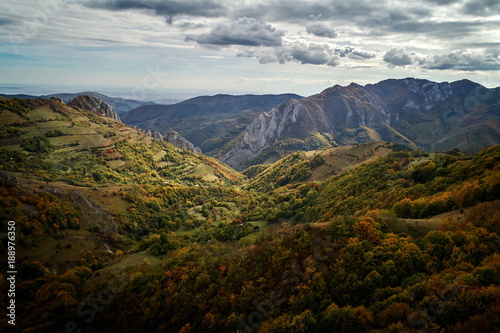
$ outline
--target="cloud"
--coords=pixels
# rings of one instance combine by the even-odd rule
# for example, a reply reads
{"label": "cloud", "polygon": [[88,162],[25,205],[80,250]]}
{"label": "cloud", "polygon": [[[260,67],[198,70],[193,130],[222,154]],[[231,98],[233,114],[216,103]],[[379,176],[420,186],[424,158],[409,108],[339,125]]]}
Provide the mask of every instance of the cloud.
{"label": "cloud", "polygon": [[356,50],[354,47],[350,46],[346,46],[344,47],[339,47],[335,48],[335,53],[339,55],[341,57],[348,57],[352,59],[356,59],[360,60],[374,58],[375,54],[371,52],[365,51]]}
{"label": "cloud", "polygon": [[339,47],[333,47],[328,44],[322,44],[302,42],[288,43],[278,47],[268,48],[256,48],[241,52],[236,56],[243,57],[256,58],[262,64],[277,62],[283,64],[289,62],[296,62],[301,64],[322,65],[333,67],[340,65],[343,58],[349,58],[358,61],[362,61],[376,57],[374,53],[362,50],[358,50],[351,46]]}
{"label": "cloud", "polygon": [[463,8],[463,13],[470,15],[488,16],[497,15],[500,13],[500,2],[497,0],[471,0],[466,2]]}
{"label": "cloud", "polygon": [[389,67],[402,67],[411,65],[425,69],[438,70],[450,70],[473,71],[483,71],[500,70],[500,60],[498,53],[490,52],[480,52],[472,50],[455,50],[449,53],[433,55],[421,55],[401,49],[392,48],[384,55],[383,60],[387,63]]}
{"label": "cloud", "polygon": [[289,62],[297,62],[302,64],[325,65],[333,67],[339,65],[342,57],[353,51],[350,51],[341,56],[341,49],[335,49],[326,44],[307,43],[301,42],[295,42],[295,43],[284,45],[280,47],[254,50],[246,50],[237,55],[240,57],[248,57],[258,59],[260,63],[264,64],[269,63],[278,62],[282,64]]}
{"label": "cloud", "polygon": [[326,45],[312,44],[307,45],[299,43],[292,46],[288,51],[291,57],[302,64],[326,65],[331,66],[336,66],[339,64],[338,59],[339,58],[330,47]]}
{"label": "cloud", "polygon": [[187,35],[185,41],[193,41],[205,46],[223,46],[232,45],[255,46],[278,46],[282,45],[282,37],[284,33],[283,31],[275,29],[271,25],[263,23],[253,18],[247,18],[245,17],[229,23],[220,23],[213,27],[211,32],[197,35]]}
{"label": "cloud", "polygon": [[427,2],[435,4],[442,6],[457,3],[462,1],[460,0],[424,0]]}
{"label": "cloud", "polygon": [[139,1],[129,0],[91,0],[84,3],[87,7],[103,9],[114,11],[139,9],[146,10],[152,10],[157,15],[165,16],[167,23],[172,23],[175,16],[183,15],[199,17],[220,17],[227,14],[227,6],[216,0],[170,0],[166,1],[158,0],[143,0]]}
{"label": "cloud", "polygon": [[447,69],[469,71],[481,71],[500,70],[500,58],[496,55],[492,53],[481,53],[470,50],[460,50],[458,51],[454,51],[450,53],[441,55],[435,55],[426,57],[422,64],[422,67],[427,69],[448,70]]}
{"label": "cloud", "polygon": [[10,25],[15,23],[16,21],[14,19],[7,17],[0,17],[0,26],[6,25]]}
{"label": "cloud", "polygon": [[197,29],[206,27],[206,23],[187,21],[182,21],[175,24],[178,27],[184,30],[193,29]]}
{"label": "cloud", "polygon": [[461,40],[472,35],[478,31],[484,29],[485,23],[477,22],[463,22],[459,21],[451,22],[437,22],[415,21],[404,21],[392,24],[388,27],[389,31],[394,34],[414,35],[418,34],[446,41],[449,39],[453,39],[460,38]]}
{"label": "cloud", "polygon": [[316,23],[317,24],[312,24],[307,26],[306,29],[306,33],[321,37],[335,38],[338,36],[336,32],[331,28],[327,26],[322,24]]}
{"label": "cloud", "polygon": [[281,1],[260,1],[251,5],[236,7],[233,11],[235,15],[240,16],[255,17],[262,20],[277,21],[282,21],[286,22],[293,21],[307,20],[311,17],[321,16],[321,19],[329,19],[332,15],[332,9],[331,5],[322,1],[301,1],[283,0]]}
{"label": "cloud", "polygon": [[392,48],[384,54],[383,60],[387,63],[389,67],[401,67],[409,65],[412,65],[414,60],[413,54],[410,53],[403,49]]}

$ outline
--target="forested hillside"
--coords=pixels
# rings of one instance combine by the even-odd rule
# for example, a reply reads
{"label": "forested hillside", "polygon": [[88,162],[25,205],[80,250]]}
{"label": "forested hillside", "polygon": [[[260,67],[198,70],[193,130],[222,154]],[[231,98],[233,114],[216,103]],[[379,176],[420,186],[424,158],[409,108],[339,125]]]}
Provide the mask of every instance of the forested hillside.
{"label": "forested hillside", "polygon": [[[7,221],[15,220],[17,255],[16,326],[7,324],[7,283],[1,285],[0,311],[2,332],[326,332],[497,332],[500,328],[500,146],[487,147],[475,155],[454,150],[430,154],[418,149],[382,142],[290,154],[271,165],[254,166],[241,174],[212,158],[179,149],[166,142],[156,140],[121,123],[54,101],[0,99],[1,134],[0,139],[0,212],[3,234],[7,231]],[[6,257],[6,244],[2,241],[2,258]]]}

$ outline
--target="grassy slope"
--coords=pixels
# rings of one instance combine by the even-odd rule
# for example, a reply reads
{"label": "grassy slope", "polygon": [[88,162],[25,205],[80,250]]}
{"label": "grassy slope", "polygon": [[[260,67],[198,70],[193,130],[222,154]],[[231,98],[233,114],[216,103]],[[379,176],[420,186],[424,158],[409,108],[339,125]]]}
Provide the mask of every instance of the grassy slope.
{"label": "grassy slope", "polygon": [[[380,142],[370,142],[365,144],[343,147],[330,148],[319,150],[304,152],[298,152],[287,156],[271,165],[265,167],[261,167],[262,171],[252,177],[250,184],[251,188],[263,190],[268,190],[291,183],[318,181],[324,181],[333,176],[347,171],[368,162],[373,161],[379,157],[384,156],[392,152],[391,144]],[[319,160],[316,163],[315,158]]]}
{"label": "grassy slope", "polygon": [[[121,123],[105,118],[98,117],[82,110],[75,110],[55,101],[45,100],[24,101],[25,106],[22,112],[13,113],[10,109],[19,108],[13,100],[0,99],[0,126],[18,128],[23,134],[0,138],[0,142],[3,149],[17,152],[20,156],[25,158],[28,166],[34,155],[22,150],[21,142],[37,137],[45,137],[52,131],[59,131],[58,136],[46,138],[54,148],[42,157],[42,161],[54,165],[55,178],[66,180],[65,171],[57,168],[66,165],[65,170],[76,167],[91,158],[93,162],[86,165],[87,173],[81,172],[82,179],[72,179],[77,183],[95,185],[89,177],[94,162],[97,170],[120,178],[119,171],[136,167],[148,175],[149,180],[156,179],[192,180],[196,178],[206,182],[239,182],[241,175],[214,159],[181,151],[168,143],[154,139]],[[30,173],[24,173],[21,166],[16,175],[28,177]],[[165,162],[174,162],[174,166],[170,169]],[[136,160],[143,162],[138,168]]]}

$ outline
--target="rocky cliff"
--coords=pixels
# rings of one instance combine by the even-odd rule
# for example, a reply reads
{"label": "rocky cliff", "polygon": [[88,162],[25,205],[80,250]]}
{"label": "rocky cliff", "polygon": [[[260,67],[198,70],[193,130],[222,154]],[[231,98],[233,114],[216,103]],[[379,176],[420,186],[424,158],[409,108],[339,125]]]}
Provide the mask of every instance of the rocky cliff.
{"label": "rocky cliff", "polygon": [[202,152],[200,148],[196,147],[190,142],[184,138],[176,132],[172,130],[165,136],[159,132],[154,130],[145,130],[138,128],[140,127],[135,126],[134,129],[138,130],[153,138],[169,142],[175,146],[183,149],[191,151],[200,155]]}
{"label": "rocky cliff", "polygon": [[[430,151],[445,150],[457,147],[465,151],[474,152],[486,146],[500,143],[500,88],[489,89],[468,80],[438,83],[429,81],[409,78],[398,80],[387,80],[374,84],[363,86],[352,84],[345,87],[337,85],[327,89],[321,93],[304,99],[287,101],[269,111],[263,113],[246,128],[242,136],[223,157],[222,161],[235,168],[241,170],[249,166],[253,160],[265,151],[267,155],[272,147],[281,148],[281,155],[296,150],[306,150],[307,144],[301,144],[297,139],[309,142],[313,134],[325,139],[322,146],[335,145],[345,145],[370,141],[384,140],[419,146]],[[296,142],[292,145],[282,143],[293,138]]]}
{"label": "rocky cliff", "polygon": [[90,111],[98,115],[110,118],[117,121],[120,121],[120,118],[113,108],[105,102],[95,97],[84,95],[80,95],[70,100],[67,104],[68,106],[75,107]]}
{"label": "rocky cliff", "polygon": [[122,121],[129,125],[158,131],[162,133],[167,133],[174,130],[187,140],[203,150],[206,154],[215,157],[219,157],[224,146],[230,142],[250,124],[262,111],[267,111],[283,102],[292,98],[299,99],[303,97],[293,94],[269,95],[243,95],[237,96],[220,94],[213,96],[200,96],[172,105],[155,105],[139,107],[121,115]]}
{"label": "rocky cliff", "polygon": [[201,150],[193,145],[193,144],[184,138],[175,131],[171,130],[164,138],[164,140],[171,143],[177,147],[191,151],[195,153],[201,154]]}

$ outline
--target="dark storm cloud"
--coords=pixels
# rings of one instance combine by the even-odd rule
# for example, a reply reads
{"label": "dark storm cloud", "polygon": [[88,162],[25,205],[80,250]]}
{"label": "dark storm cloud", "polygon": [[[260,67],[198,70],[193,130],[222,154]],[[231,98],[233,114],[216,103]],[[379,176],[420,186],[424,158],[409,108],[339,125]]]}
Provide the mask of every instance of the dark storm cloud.
{"label": "dark storm cloud", "polygon": [[440,70],[482,71],[500,70],[500,59],[497,52],[479,52],[467,50],[456,50],[446,54],[432,55],[423,56],[406,50],[394,48],[386,52],[383,59],[389,67],[402,67],[411,65],[425,69]]}
{"label": "dark storm cloud", "polygon": [[425,2],[431,3],[439,5],[448,5],[461,2],[461,0],[425,0]]}
{"label": "dark storm cloud", "polygon": [[496,0],[471,0],[466,2],[463,8],[463,13],[470,15],[488,16],[500,14],[500,1]]}
{"label": "dark storm cloud", "polygon": [[423,22],[408,21],[406,22],[398,22],[389,26],[390,32],[397,33],[426,35],[442,39],[459,38],[463,38],[470,35],[476,31],[484,27],[484,23],[476,22]]}
{"label": "dark storm cloud", "polygon": [[10,25],[15,23],[15,20],[11,19],[13,18],[5,17],[0,17],[0,26],[5,25]]}
{"label": "dark storm cloud", "polygon": [[356,50],[354,47],[350,46],[347,46],[343,47],[336,47],[334,50],[335,54],[341,57],[341,58],[348,57],[352,59],[356,59],[360,60],[374,58],[375,54],[371,52]]}
{"label": "dark storm cloud", "polygon": [[[486,16],[500,13],[500,0],[424,0],[418,3],[382,0],[335,1],[329,0],[288,0],[276,1],[268,0],[252,1],[203,0],[89,0],[84,4],[89,7],[113,10],[139,9],[165,17],[169,23],[178,18],[176,26],[184,30],[206,27],[210,31],[200,34],[188,34],[184,41],[193,41],[207,48],[217,48],[234,45],[239,46],[240,56],[256,58],[262,63],[285,62],[334,66],[345,60],[363,61],[376,58],[376,53],[362,50],[364,43],[372,44],[377,43],[376,37],[382,37],[377,48],[383,52],[382,60],[390,67],[414,66],[415,68],[441,70],[449,69],[470,71],[498,69],[498,52],[493,51],[498,45],[498,40],[492,39],[488,46],[473,45],[475,41],[485,44],[478,36],[482,36],[484,31],[498,31],[500,24],[499,20],[471,20],[471,16]],[[292,27],[287,35],[279,29],[281,25],[294,26],[305,29],[308,35],[329,38],[339,38],[337,32],[342,31],[341,37],[359,48],[348,46],[320,45],[305,41],[307,36],[296,37]],[[415,51],[426,49],[426,40],[434,45],[439,43],[450,48],[437,55],[418,54],[383,44],[387,38],[403,45],[411,45]],[[218,23],[212,20],[202,23],[191,23],[191,17],[206,18],[219,18]],[[447,15],[447,20],[442,19],[443,14]],[[419,44],[412,45],[412,40]]]}
{"label": "dark storm cloud", "polygon": [[299,1],[275,1],[271,3],[265,3],[244,7],[234,9],[234,15],[260,18],[261,20],[284,21],[307,20],[313,17],[319,17],[322,19],[327,19],[331,18],[333,14],[332,11],[333,9],[331,5],[322,1],[313,2]]}
{"label": "dark storm cloud", "polygon": [[355,59],[367,59],[374,58],[375,56],[375,54],[370,52],[363,51],[353,50],[349,55],[350,58]]}
{"label": "dark storm cloud", "polygon": [[168,23],[172,23],[174,17],[178,15],[185,15],[201,17],[219,17],[225,15],[227,12],[227,7],[219,1],[213,0],[188,0],[190,1],[174,0],[165,1],[157,0],[92,0],[85,3],[86,7],[105,9],[114,11],[136,9],[153,10],[156,15],[160,15],[165,17]]}
{"label": "dark storm cloud", "polygon": [[497,55],[490,53],[483,54],[475,52],[459,51],[455,51],[448,54],[441,55],[437,55],[426,57],[421,66],[428,69],[445,70],[450,69],[455,70],[472,71],[483,70],[481,71],[500,70],[500,60]]}
{"label": "dark storm cloud", "polygon": [[193,29],[202,28],[206,26],[206,24],[202,23],[196,23],[188,21],[184,21],[176,23],[176,27],[177,26],[183,29]]}
{"label": "dark storm cloud", "polygon": [[186,37],[186,41],[194,41],[202,45],[211,46],[243,45],[244,46],[280,46],[282,43],[282,38],[284,32],[277,30],[270,25],[261,22],[253,18],[248,18],[244,17],[230,23],[222,23],[215,25],[209,33],[194,35],[189,35]]}
{"label": "dark storm cloud", "polygon": [[316,35],[314,36],[333,38],[337,37],[337,33],[335,33],[333,29],[323,24],[315,23],[316,24],[311,24],[306,27],[306,32],[309,34]]}

